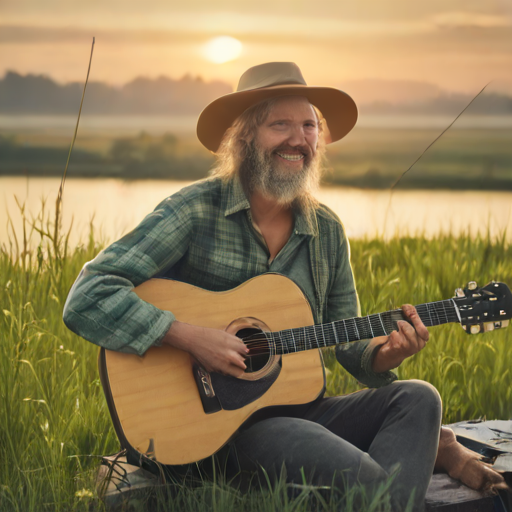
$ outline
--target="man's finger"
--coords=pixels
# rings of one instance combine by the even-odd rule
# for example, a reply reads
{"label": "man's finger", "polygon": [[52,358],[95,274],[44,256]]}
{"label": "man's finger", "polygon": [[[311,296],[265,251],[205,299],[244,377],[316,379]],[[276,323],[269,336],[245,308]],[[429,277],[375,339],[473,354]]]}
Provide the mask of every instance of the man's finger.
{"label": "man's finger", "polygon": [[420,340],[416,333],[415,329],[406,321],[398,321],[398,337],[402,348],[409,356],[421,350]]}
{"label": "man's finger", "polygon": [[429,333],[418,314],[415,307],[408,304],[401,307],[406,317],[410,319],[417,334],[424,342],[428,341],[429,337]]}

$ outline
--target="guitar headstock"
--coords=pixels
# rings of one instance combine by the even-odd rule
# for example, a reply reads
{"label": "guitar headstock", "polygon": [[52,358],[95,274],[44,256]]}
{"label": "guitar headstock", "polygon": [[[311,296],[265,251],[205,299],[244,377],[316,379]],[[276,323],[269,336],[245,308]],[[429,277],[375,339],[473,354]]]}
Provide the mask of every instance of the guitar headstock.
{"label": "guitar headstock", "polygon": [[476,282],[472,281],[467,284],[466,288],[459,288],[455,290],[455,296],[453,300],[457,308],[460,322],[462,326],[468,334],[473,334],[491,331],[495,329],[507,327],[512,316],[512,293],[506,284],[492,281],[483,287],[478,287]]}

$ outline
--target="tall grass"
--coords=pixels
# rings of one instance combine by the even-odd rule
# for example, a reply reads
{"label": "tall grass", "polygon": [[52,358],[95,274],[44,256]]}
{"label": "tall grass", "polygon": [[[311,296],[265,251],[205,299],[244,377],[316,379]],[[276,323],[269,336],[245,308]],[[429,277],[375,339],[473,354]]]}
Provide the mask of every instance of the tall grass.
{"label": "tall grass", "polygon": [[[367,314],[387,310],[405,303],[417,304],[453,297],[455,289],[474,279],[481,286],[492,280],[501,281],[512,285],[512,248],[504,233],[497,240],[484,235],[472,236],[466,233],[458,236],[441,234],[432,239],[419,236],[396,237],[386,242],[379,239],[356,240],[352,244],[352,260],[363,313]],[[458,324],[448,324],[430,329],[430,340],[423,351],[403,362],[396,372],[400,379],[419,378],[432,383],[439,391],[443,399],[445,423],[480,417],[508,419],[512,418],[512,375],[510,369],[512,358],[512,329],[506,329],[470,336]],[[329,357],[331,371],[328,388],[330,395],[355,390],[359,386]]]}
{"label": "tall grass", "polygon": [[[85,243],[70,251],[65,237],[54,240],[50,223],[45,220],[44,207],[41,216],[31,224],[24,218],[22,240],[18,240],[13,232],[8,246],[2,245],[0,252],[0,383],[0,507],[5,510],[64,510],[75,501],[75,493],[83,487],[82,478],[88,480],[87,470],[93,466],[87,455],[113,452],[117,445],[103,400],[96,369],[94,348],[80,342],[63,325],[61,312],[69,287],[83,263],[94,256],[98,249],[92,234]],[[36,236],[40,239],[36,251],[29,250],[30,238]]]}
{"label": "tall grass", "polygon": [[[96,366],[97,348],[67,331],[62,321],[62,309],[69,288],[85,262],[93,258],[102,245],[96,240],[92,226],[88,238],[76,248],[69,247],[66,234],[60,235],[48,220],[43,207],[40,216],[33,221],[24,220],[22,234],[13,233],[0,251],[0,511],[87,510],[95,497],[94,482],[100,456],[117,451],[119,447],[103,397]],[[465,234],[460,236],[442,235],[430,240],[420,236],[395,238],[387,242],[380,239],[352,241],[352,258],[364,313],[382,311],[406,302],[417,303],[450,297],[454,289],[469,280],[484,283],[493,278],[512,283],[512,248],[503,237],[497,240]],[[421,378],[433,383],[440,390],[445,406],[445,422],[474,417],[510,418],[512,406],[512,378],[508,369],[512,347],[510,330],[469,337],[456,325],[434,328],[426,349],[403,364],[398,371],[400,378]],[[261,493],[240,494],[225,486],[208,484],[197,490],[183,489],[176,495],[158,500],[158,510],[269,510],[304,511],[311,509],[311,493],[303,492],[291,500],[283,486]],[[339,394],[358,389],[358,384],[331,360],[328,393]],[[339,504],[339,497],[318,496],[314,506],[319,510],[334,510]],[[365,510],[389,510],[385,499],[366,502]],[[36,250],[30,249],[33,238],[40,240]],[[24,205],[20,203],[20,211],[24,216]]]}

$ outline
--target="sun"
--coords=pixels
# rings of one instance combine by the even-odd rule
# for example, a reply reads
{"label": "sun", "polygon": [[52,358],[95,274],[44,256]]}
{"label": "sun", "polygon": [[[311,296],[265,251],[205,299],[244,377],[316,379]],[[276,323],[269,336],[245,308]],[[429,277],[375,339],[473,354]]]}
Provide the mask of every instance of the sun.
{"label": "sun", "polygon": [[238,40],[229,36],[220,36],[210,39],[203,47],[203,54],[207,60],[219,64],[234,60],[238,58],[242,51],[242,43]]}

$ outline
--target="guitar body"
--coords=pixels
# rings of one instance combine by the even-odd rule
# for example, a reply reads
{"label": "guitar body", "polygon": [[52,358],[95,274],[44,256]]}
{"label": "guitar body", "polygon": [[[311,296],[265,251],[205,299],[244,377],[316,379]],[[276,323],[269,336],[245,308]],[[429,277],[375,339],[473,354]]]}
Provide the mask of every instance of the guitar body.
{"label": "guitar body", "polygon": [[[194,362],[188,353],[168,346],[151,348],[142,356],[104,350],[102,381],[116,429],[124,444],[153,457],[160,463],[174,465],[194,462],[210,456],[219,450],[251,415],[262,408],[278,405],[306,404],[313,401],[323,392],[325,381],[321,353],[317,349],[280,356],[273,354],[264,357],[267,362],[239,379],[212,374],[212,380],[205,383],[203,390],[201,379],[195,375]],[[172,311],[178,320],[195,325],[225,330],[234,334],[255,330],[273,331],[306,326],[314,323],[311,309],[302,291],[289,279],[278,274],[266,274],[254,278],[228,292],[211,292],[180,282],[162,279],[152,279],[134,289],[139,297],[161,309]],[[223,393],[216,409],[207,413],[199,391],[212,394],[216,395],[211,400],[217,400],[217,389]]]}

